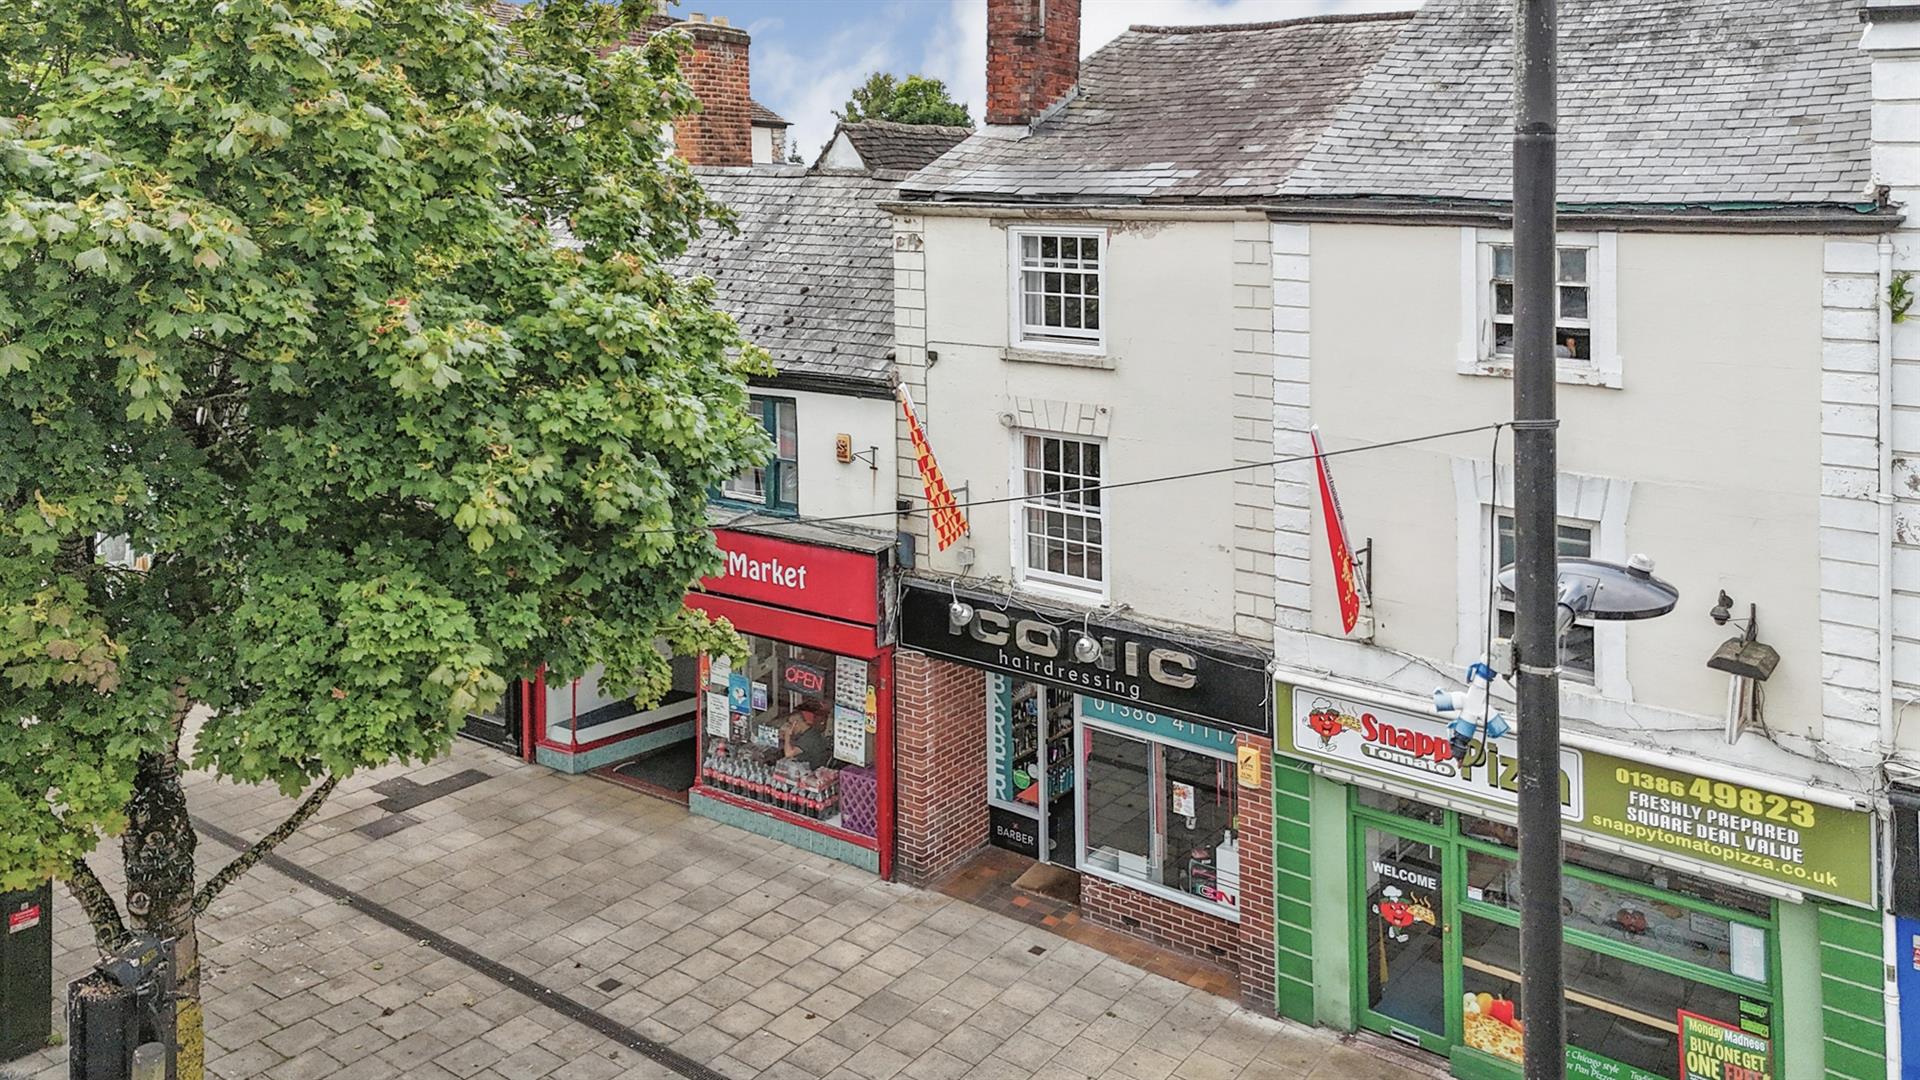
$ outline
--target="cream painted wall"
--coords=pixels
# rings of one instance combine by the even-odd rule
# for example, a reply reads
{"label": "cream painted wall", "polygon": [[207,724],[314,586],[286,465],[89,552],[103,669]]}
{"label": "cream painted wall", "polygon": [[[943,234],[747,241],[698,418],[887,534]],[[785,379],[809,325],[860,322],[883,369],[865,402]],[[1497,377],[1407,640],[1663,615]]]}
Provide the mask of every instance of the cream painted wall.
{"label": "cream painted wall", "polygon": [[[1625,389],[1560,386],[1560,470],[1632,481],[1626,549],[1650,555],[1683,595],[1675,613],[1628,628],[1627,669],[1634,701],[1716,718],[1724,716],[1727,679],[1704,662],[1731,632],[1705,617],[1719,590],[1760,606],[1761,638],[1781,651],[1782,664],[1766,686],[1766,718],[1776,731],[1817,735],[1820,723],[1818,504],[1820,487],[1822,240],[1817,237],[1621,233],[1618,238],[1618,323]],[[1462,334],[1461,236],[1457,229],[1316,224],[1311,234],[1311,412],[1330,448],[1510,418],[1511,380],[1457,374],[1456,345]],[[1442,443],[1342,457],[1333,465],[1350,531],[1375,540],[1376,643],[1452,665],[1458,639],[1455,455],[1485,460],[1491,437],[1476,435]],[[1315,529],[1313,602],[1316,633],[1339,634],[1323,536]],[[1500,451],[1510,463],[1510,437]]]}
{"label": "cream painted wall", "polygon": [[[859,514],[885,514],[849,524],[887,533],[893,531],[894,488],[893,431],[895,408],[892,398],[878,399],[754,387],[753,394],[795,400],[800,472],[800,513],[809,517],[834,517]],[[856,454],[877,446],[875,470],[862,459],[843,464],[835,460],[835,436],[843,432],[851,435]]]}
{"label": "cream painted wall", "polygon": [[[1116,481],[1220,467],[1233,461],[1233,224],[1227,221],[1109,222],[1105,305],[1111,370],[1009,360],[1009,222],[979,218],[929,216],[925,224],[926,346],[939,356],[930,369],[923,411],[932,444],[947,480],[976,499],[1006,497],[1010,489],[1014,431],[1001,418],[1016,411],[1016,398],[1048,399],[1107,407],[1106,479]],[[1233,476],[1225,475],[1108,493],[1107,520],[1111,603],[1129,605],[1137,616],[1229,631],[1233,628]],[[972,535],[944,553],[922,552],[923,565],[937,572],[1012,580],[1012,547],[1009,510],[997,505],[971,511]],[[970,549],[974,562],[963,568],[962,551]],[[1062,224],[1101,224],[1072,218]]]}

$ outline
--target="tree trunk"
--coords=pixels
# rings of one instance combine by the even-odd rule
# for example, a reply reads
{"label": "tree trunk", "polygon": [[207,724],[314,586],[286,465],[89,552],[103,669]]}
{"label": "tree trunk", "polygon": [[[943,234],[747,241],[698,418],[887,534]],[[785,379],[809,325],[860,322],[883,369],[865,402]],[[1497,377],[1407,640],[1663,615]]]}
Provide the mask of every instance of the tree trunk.
{"label": "tree trunk", "polygon": [[204,1035],[194,905],[195,849],[197,840],[188,813],[176,751],[144,754],[139,763],[133,794],[128,806],[128,827],[122,839],[127,884],[126,909],[136,930],[172,938],[176,992],[177,1074],[180,1080],[204,1080]]}

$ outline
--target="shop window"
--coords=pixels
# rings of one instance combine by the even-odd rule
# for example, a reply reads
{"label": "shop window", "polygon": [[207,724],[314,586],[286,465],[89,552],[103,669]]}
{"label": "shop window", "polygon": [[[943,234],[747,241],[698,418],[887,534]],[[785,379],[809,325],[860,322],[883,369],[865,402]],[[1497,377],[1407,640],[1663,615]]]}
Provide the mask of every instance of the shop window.
{"label": "shop window", "polygon": [[1370,788],[1360,787],[1355,789],[1361,806],[1387,813],[1400,818],[1418,821],[1438,826],[1444,826],[1447,812],[1442,807]]}
{"label": "shop window", "polygon": [[[1762,983],[1768,979],[1768,953],[1766,929],[1657,897],[1652,897],[1569,873],[1563,877],[1563,916],[1565,927],[1674,959]],[[1518,910],[1521,894],[1518,862],[1504,856],[1472,850],[1468,851],[1466,899]]]}
{"label": "shop window", "polygon": [[[1565,845],[1565,860],[1568,864],[1690,898],[1712,905],[1733,909],[1763,919],[1771,919],[1773,903],[1768,897],[1734,886],[1641,860],[1570,842]],[[1493,843],[1517,851],[1518,833],[1514,826],[1484,818],[1460,815],[1460,829],[1463,835]]]}
{"label": "shop window", "polygon": [[[1732,1025],[1771,1031],[1768,1004],[1716,986],[1616,957],[1566,944],[1564,951],[1568,1043],[1571,1051],[1594,1055],[1659,1077],[1676,1078],[1679,1064],[1678,1015],[1681,1010]],[[1515,1062],[1523,1061],[1522,1032],[1525,1021],[1519,994],[1519,932],[1514,926],[1469,914],[1462,919],[1463,975],[1463,1040],[1468,1047]]]}
{"label": "shop window", "polygon": [[747,637],[748,652],[737,664],[721,656],[709,659],[701,723],[702,738],[700,778],[701,785],[864,836],[876,836],[877,790],[873,757],[874,674],[868,661],[756,637]]}
{"label": "shop window", "polygon": [[1084,846],[1079,860],[1082,870],[1152,886],[1187,902],[1230,908],[1237,907],[1240,887],[1235,766],[1232,760],[1171,744],[1136,738],[1089,725],[1083,729]]}
{"label": "shop window", "polygon": [[750,409],[758,414],[774,445],[774,456],[764,465],[748,467],[723,485],[721,495],[726,500],[760,505],[773,512],[795,513],[798,506],[798,445],[796,403],[791,399],[766,397],[755,395],[750,398]]}

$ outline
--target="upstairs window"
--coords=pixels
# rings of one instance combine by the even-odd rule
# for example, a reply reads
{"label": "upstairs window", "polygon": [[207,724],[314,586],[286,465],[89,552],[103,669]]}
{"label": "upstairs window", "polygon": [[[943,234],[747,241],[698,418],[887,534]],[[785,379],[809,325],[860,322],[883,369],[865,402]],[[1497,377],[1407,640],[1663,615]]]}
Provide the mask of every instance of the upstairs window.
{"label": "upstairs window", "polygon": [[1024,497],[1018,508],[1017,564],[1022,568],[1022,580],[1104,595],[1106,580],[1102,491],[1097,490],[1103,476],[1103,449],[1100,443],[1052,435],[1022,433],[1020,447],[1021,461],[1014,487]]}
{"label": "upstairs window", "polygon": [[[1554,261],[1554,350],[1557,381],[1565,384],[1619,388],[1623,385],[1622,362],[1618,347],[1617,278],[1618,234],[1603,232],[1563,232],[1558,235]],[[1515,310],[1515,248],[1508,232],[1465,227],[1461,228],[1461,324],[1456,370],[1465,375],[1510,377],[1514,364]]]}
{"label": "upstairs window", "polygon": [[[1562,246],[1557,249],[1556,290],[1555,354],[1558,359],[1591,362],[1593,358],[1589,268],[1591,249],[1584,246]],[[1514,316],[1514,251],[1511,244],[1492,244],[1489,286],[1491,298],[1492,341],[1494,354],[1510,361],[1513,354]]]}
{"label": "upstairs window", "polygon": [[[1562,648],[1562,672],[1570,680],[1591,685],[1595,683],[1595,634],[1592,620],[1578,620],[1568,629]],[[1564,521],[1557,522],[1556,542],[1557,554],[1562,557],[1592,558],[1594,530],[1590,524]],[[1498,517],[1498,565],[1503,568],[1512,565],[1516,559],[1515,522],[1510,513],[1501,513]],[[1499,604],[1498,636],[1512,638],[1515,630],[1514,606],[1511,600],[1502,599]]]}
{"label": "upstairs window", "polygon": [[786,514],[798,513],[797,419],[795,402],[791,399],[755,396],[750,397],[750,408],[757,411],[774,445],[774,457],[764,465],[748,467],[723,485],[721,495],[725,500],[762,506],[770,512]]}
{"label": "upstairs window", "polygon": [[1015,230],[1012,234],[1015,268],[1013,285],[1016,344],[1097,349],[1103,346],[1104,232],[1099,230]]}

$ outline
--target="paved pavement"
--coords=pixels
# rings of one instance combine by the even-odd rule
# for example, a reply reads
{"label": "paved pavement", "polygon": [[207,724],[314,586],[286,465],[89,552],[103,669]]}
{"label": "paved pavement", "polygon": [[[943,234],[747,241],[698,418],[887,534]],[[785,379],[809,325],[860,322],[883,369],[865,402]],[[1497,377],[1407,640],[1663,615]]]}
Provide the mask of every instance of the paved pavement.
{"label": "paved pavement", "polygon": [[[1427,1076],[1323,1031],[1257,1017],[1214,995],[1132,967],[1081,944],[937,893],[886,884],[863,872],[686,813],[684,809],[590,777],[566,777],[463,741],[443,762],[355,776],[281,852],[293,867],[256,869],[219,899],[202,922],[210,1075],[223,1078],[574,1080],[617,1077],[749,1080],[1083,1080],[1099,1076],[1136,1080],[1407,1080]],[[251,838],[289,806],[273,792],[194,776],[188,792],[196,816],[218,830]],[[64,892],[56,897],[56,991],[91,962],[90,935]],[[33,1080],[65,1080],[66,1049],[58,1046],[6,1067]],[[203,873],[232,856],[230,848],[202,839]]]}

